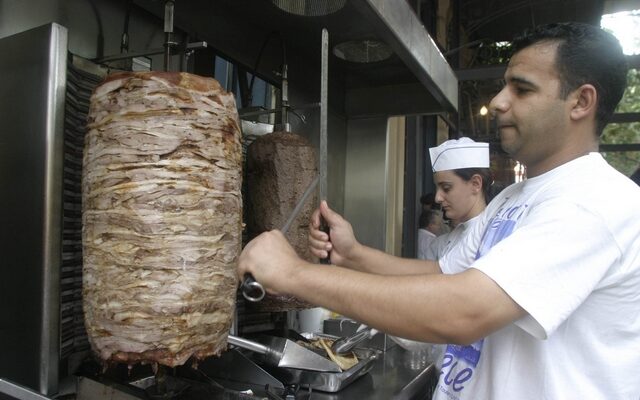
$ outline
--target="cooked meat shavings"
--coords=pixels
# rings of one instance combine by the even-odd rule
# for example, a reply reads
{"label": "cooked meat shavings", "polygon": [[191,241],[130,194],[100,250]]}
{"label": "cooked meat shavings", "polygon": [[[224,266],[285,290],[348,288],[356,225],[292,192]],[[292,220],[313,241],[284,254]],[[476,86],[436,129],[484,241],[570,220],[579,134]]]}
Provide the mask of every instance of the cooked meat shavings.
{"label": "cooked meat shavings", "polygon": [[233,95],[224,91],[216,80],[183,73],[145,72],[114,74],[97,87],[92,97],[83,163],[83,306],[88,337],[93,349],[103,360],[127,363],[157,363],[169,366],[181,365],[191,357],[200,359],[224,351],[234,311],[237,283],[235,268],[241,245],[242,199],[241,195],[242,157],[239,122]]}

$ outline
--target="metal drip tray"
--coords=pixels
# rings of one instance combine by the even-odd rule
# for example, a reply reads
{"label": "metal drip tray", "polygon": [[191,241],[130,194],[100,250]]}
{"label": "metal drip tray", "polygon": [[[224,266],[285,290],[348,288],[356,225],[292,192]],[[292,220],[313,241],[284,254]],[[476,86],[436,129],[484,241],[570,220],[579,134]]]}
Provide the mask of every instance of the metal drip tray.
{"label": "metal drip tray", "polygon": [[[274,367],[263,366],[269,372],[276,378],[285,384],[294,384],[316,390],[333,393],[341,390],[356,380],[370,371],[381,353],[380,351],[372,349],[357,348],[353,350],[360,361],[350,369],[340,372],[321,372],[290,368]],[[338,339],[333,336],[304,333],[302,335],[310,340],[321,338]]]}

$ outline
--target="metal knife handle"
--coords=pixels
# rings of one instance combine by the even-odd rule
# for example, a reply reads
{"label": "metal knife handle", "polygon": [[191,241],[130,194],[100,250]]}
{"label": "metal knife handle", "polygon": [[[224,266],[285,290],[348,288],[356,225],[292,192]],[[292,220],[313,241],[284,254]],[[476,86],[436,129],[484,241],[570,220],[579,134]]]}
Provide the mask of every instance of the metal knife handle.
{"label": "metal knife handle", "polygon": [[241,285],[241,289],[243,296],[249,301],[254,302],[258,302],[262,300],[265,296],[265,290],[263,286],[258,282],[255,279],[251,274],[247,274],[244,279]]}
{"label": "metal knife handle", "polygon": [[[320,230],[326,233],[330,240],[330,228],[322,216],[320,216]],[[330,251],[327,251],[327,257],[325,258],[320,259],[320,264],[330,265],[331,263],[331,255]]]}
{"label": "metal knife handle", "polygon": [[227,339],[228,343],[241,348],[245,349],[262,354],[268,354],[270,349],[266,346],[256,342],[242,338],[231,335],[228,335]]}

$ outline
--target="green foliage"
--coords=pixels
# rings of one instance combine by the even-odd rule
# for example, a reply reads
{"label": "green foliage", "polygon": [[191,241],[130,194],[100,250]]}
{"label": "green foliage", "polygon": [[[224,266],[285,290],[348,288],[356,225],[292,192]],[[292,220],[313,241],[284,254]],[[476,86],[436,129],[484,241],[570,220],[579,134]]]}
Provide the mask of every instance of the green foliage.
{"label": "green foliage", "polygon": [[[601,138],[601,143],[606,144],[635,144],[640,143],[640,122],[631,122],[633,123],[613,124],[609,124],[605,129]],[[640,71],[635,69],[630,69],[628,75],[628,84],[624,95],[616,110],[619,113],[636,113],[640,112]],[[640,165],[640,151],[621,151],[619,152],[603,152],[602,154],[607,161],[618,170],[628,176],[632,174]]]}

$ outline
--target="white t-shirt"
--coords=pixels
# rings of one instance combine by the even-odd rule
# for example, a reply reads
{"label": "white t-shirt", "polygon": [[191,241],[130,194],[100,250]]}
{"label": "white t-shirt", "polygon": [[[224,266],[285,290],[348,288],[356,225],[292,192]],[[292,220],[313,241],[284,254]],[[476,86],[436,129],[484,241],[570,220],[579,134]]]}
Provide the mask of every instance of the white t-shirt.
{"label": "white t-shirt", "polygon": [[431,232],[426,229],[420,228],[418,231],[418,244],[417,259],[426,259],[427,252],[433,241],[437,238],[435,234]]}
{"label": "white t-shirt", "polygon": [[459,224],[455,226],[453,230],[436,238],[430,243],[426,253],[425,259],[430,260],[438,260],[445,254],[458,244],[466,233],[472,230],[472,228],[480,219],[480,215],[479,215]]}
{"label": "white t-shirt", "polygon": [[448,346],[434,400],[476,400],[613,399],[639,400],[640,393],[640,187],[610,167],[597,152],[572,161],[542,175],[508,187],[493,200],[472,233],[465,235],[464,244],[453,249],[439,261],[443,272],[463,270],[470,259],[477,258],[471,265],[491,278],[529,314],[470,346]]}

